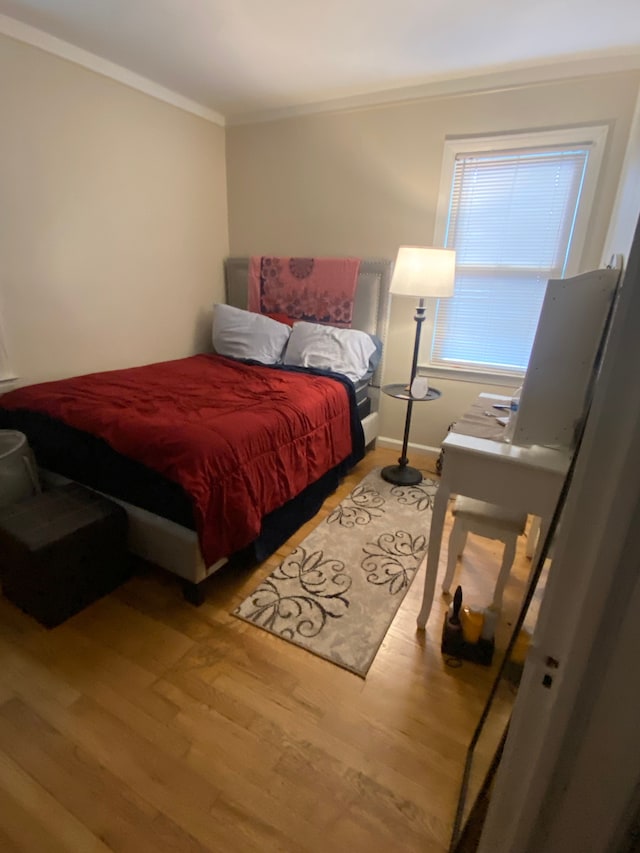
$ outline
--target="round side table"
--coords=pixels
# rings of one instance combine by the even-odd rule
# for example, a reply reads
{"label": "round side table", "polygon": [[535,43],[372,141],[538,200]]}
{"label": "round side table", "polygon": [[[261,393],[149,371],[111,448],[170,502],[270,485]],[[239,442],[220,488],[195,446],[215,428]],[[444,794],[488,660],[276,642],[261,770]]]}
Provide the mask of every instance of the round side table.
{"label": "round side table", "polygon": [[441,397],[441,391],[430,387],[426,397],[413,397],[405,383],[394,383],[382,386],[382,392],[393,398],[407,401],[407,406],[402,451],[397,465],[392,465],[384,467],[381,472],[381,476],[388,482],[398,485],[417,485],[423,480],[422,472],[408,465],[407,450],[413,403],[418,402],[427,402],[435,400]]}

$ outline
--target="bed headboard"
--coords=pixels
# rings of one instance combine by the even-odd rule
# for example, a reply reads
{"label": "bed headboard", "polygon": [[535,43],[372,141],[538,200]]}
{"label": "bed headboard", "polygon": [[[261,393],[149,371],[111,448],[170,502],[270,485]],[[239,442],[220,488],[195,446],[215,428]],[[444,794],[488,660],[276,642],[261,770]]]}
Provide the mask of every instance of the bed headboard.
{"label": "bed headboard", "polygon": [[[385,343],[388,320],[389,302],[388,298],[393,262],[386,259],[361,259],[356,289],[352,327],[376,335]],[[249,257],[231,257],[224,261],[226,303],[246,310],[248,301],[248,277]],[[372,384],[378,385],[382,370],[382,362],[372,378]]]}

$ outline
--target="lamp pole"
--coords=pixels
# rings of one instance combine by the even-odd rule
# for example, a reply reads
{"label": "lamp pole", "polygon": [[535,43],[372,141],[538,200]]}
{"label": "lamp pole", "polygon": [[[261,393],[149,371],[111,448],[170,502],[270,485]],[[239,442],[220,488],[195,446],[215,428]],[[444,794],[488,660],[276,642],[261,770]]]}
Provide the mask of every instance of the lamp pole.
{"label": "lamp pole", "polygon": [[[419,383],[416,379],[422,325],[425,319],[425,302],[427,298],[437,299],[453,295],[455,279],[455,251],[451,249],[415,246],[401,246],[398,251],[389,290],[390,294],[400,296],[410,296],[419,300],[414,318],[416,325],[413,355],[408,389],[400,383],[382,386],[382,391],[392,397],[406,401],[407,405],[401,456],[397,465],[385,466],[381,472],[382,478],[391,483],[402,486],[411,486],[421,484],[423,474],[417,469],[408,465],[407,450],[414,402],[438,399],[442,395],[437,389],[429,388],[427,382]],[[424,393],[418,389],[417,385],[423,385]]]}
{"label": "lamp pole", "polygon": [[422,324],[425,318],[424,298],[420,298],[415,315],[416,329],[411,370],[408,391],[407,407],[401,456],[398,461],[398,466],[388,466],[382,469],[381,475],[386,480],[397,485],[418,485],[422,480],[422,473],[416,469],[408,466],[408,461],[407,453],[412,414],[413,400],[411,388],[416,375]]}
{"label": "lamp pole", "polygon": [[408,443],[412,414],[413,399],[412,398],[412,385],[416,375],[422,324],[425,319],[425,314],[424,299],[421,298],[414,318],[416,322],[416,330],[411,370],[408,389],[411,399],[408,400],[401,456],[399,460],[400,467],[405,467],[408,463],[407,453]]}
{"label": "lamp pole", "polygon": [[416,331],[413,354],[409,387],[410,389],[417,372],[417,366],[421,333],[421,326],[425,319],[426,311],[424,303],[425,302],[424,298],[420,298],[419,303],[416,309],[416,314],[414,318],[416,322]]}

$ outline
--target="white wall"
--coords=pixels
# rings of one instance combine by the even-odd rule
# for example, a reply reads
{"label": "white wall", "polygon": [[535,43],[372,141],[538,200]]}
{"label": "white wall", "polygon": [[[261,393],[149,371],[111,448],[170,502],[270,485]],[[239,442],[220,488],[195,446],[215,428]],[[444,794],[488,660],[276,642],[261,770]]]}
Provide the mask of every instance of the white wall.
{"label": "white wall", "polygon": [[[640,77],[637,72],[624,72],[473,94],[446,96],[341,112],[321,114],[229,128],[227,138],[230,246],[232,254],[347,255],[394,258],[400,244],[432,244],[445,136],[483,135],[584,124],[608,123],[609,132],[597,194],[598,202],[591,218],[581,269],[599,266],[636,101]],[[446,379],[432,383],[444,391],[441,401],[415,406],[411,441],[430,446],[439,446],[449,424],[468,407],[481,390],[499,390],[489,386]],[[404,305],[393,304],[384,381],[403,381],[409,369],[415,323]],[[405,407],[394,400],[382,398],[382,434],[398,439],[402,436]]]}
{"label": "white wall", "polygon": [[640,212],[640,92],[637,99],[619,186],[602,257],[604,264],[608,264],[613,254],[623,254],[623,262],[626,266]]}
{"label": "white wall", "polygon": [[222,262],[228,251],[224,129],[62,59],[0,35],[0,301],[11,364],[21,383],[184,356],[208,346],[210,305],[223,294]]}

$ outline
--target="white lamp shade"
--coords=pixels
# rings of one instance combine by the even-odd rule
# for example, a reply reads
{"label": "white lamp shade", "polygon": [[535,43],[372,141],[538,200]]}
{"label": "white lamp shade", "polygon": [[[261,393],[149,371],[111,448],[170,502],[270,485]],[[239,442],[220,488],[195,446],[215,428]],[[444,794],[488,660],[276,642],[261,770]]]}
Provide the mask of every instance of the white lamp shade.
{"label": "white lamp shade", "polygon": [[453,296],[455,275],[455,251],[451,249],[404,246],[399,248],[393,272],[390,288],[392,294],[423,298],[427,297],[438,298]]}

